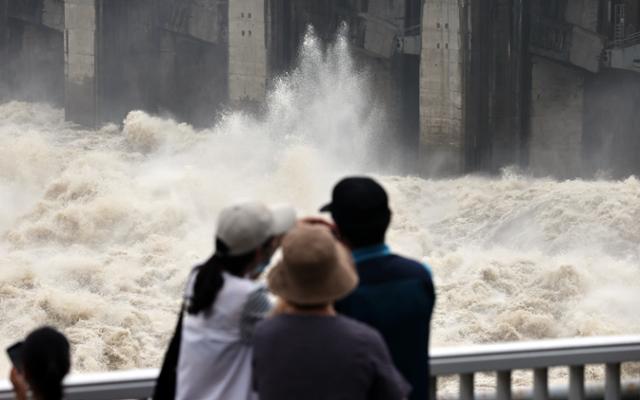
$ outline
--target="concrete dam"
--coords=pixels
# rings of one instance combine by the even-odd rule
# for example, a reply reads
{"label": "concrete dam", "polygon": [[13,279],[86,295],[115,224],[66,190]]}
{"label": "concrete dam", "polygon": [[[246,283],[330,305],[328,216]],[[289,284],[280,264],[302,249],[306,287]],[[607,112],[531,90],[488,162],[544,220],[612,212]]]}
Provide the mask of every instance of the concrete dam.
{"label": "concrete dam", "polygon": [[[339,179],[350,174],[373,174],[387,189],[394,216],[387,239],[393,251],[432,265],[438,299],[432,323],[431,347],[639,333],[640,321],[640,215],[639,142],[638,3],[630,1],[476,1],[199,0],[0,0],[0,348],[5,348],[41,324],[58,327],[72,342],[75,373],[160,367],[191,268],[211,256],[213,228],[220,209],[236,199],[259,199],[270,204],[295,204],[300,216],[315,215]],[[567,368],[553,368],[548,382],[567,384]],[[514,373],[514,388],[531,383],[531,371]],[[588,366],[587,377],[604,380],[605,370]],[[638,366],[622,367],[621,377],[638,378]],[[0,356],[0,377],[9,375],[10,359]],[[448,179],[423,179],[435,175]]]}
{"label": "concrete dam", "polygon": [[0,0],[0,100],[47,101],[64,108],[67,120],[89,127],[120,121],[133,109],[165,114],[201,127],[213,123],[217,112],[229,107],[242,107],[259,113],[273,78],[289,71],[297,62],[298,50],[309,26],[324,43],[332,42],[343,25],[356,61],[369,72],[376,99],[386,106],[390,134],[406,154],[407,171],[425,176],[457,175],[477,171],[494,173],[507,166],[519,166],[539,176],[552,175],[560,178],[604,176],[617,177],[640,173],[640,3],[632,0],[159,0]]}

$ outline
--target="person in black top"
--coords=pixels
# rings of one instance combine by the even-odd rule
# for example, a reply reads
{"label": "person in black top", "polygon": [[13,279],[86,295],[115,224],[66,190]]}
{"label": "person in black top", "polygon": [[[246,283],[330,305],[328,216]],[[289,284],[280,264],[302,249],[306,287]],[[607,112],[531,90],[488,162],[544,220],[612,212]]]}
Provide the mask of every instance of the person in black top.
{"label": "person in black top", "polygon": [[351,177],[342,180],[334,187],[331,203],[323,207],[320,211],[330,212],[336,225],[336,234],[352,251],[360,281],[358,288],[348,296],[336,303],[336,310],[340,313],[363,322],[377,329],[386,341],[395,364],[412,386],[411,400],[423,400],[428,398],[429,380],[429,362],[428,349],[431,317],[435,301],[435,293],[430,267],[425,264],[393,254],[385,242],[385,234],[391,220],[391,213],[386,192],[377,182],[367,177]]}
{"label": "person in black top", "polygon": [[345,296],[355,288],[358,281],[350,255],[325,227],[302,225],[292,230],[284,239],[282,249],[282,259],[269,273],[267,278],[269,289],[281,299],[279,314],[260,323],[257,328],[254,337],[253,371],[254,387],[261,400],[296,400],[300,399],[323,400],[400,400],[406,398],[410,387],[394,367],[383,339],[375,330],[361,323],[346,317],[336,315],[333,305],[334,301]]}

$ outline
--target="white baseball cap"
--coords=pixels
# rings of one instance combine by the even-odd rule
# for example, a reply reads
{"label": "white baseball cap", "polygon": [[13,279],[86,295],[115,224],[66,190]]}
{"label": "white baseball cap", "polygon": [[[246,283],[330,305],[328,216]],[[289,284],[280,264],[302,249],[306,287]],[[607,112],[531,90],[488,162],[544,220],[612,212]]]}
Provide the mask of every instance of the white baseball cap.
{"label": "white baseball cap", "polygon": [[274,236],[278,236],[286,234],[290,230],[294,227],[296,223],[297,217],[295,209],[291,206],[287,204],[279,204],[268,207],[273,214],[274,220]]}
{"label": "white baseball cap", "polygon": [[295,212],[292,207],[280,205],[271,209],[259,202],[242,202],[226,207],[219,213],[216,232],[216,238],[223,242],[228,248],[228,255],[233,256],[245,254],[257,249],[268,241],[271,237],[284,234],[295,225]]}

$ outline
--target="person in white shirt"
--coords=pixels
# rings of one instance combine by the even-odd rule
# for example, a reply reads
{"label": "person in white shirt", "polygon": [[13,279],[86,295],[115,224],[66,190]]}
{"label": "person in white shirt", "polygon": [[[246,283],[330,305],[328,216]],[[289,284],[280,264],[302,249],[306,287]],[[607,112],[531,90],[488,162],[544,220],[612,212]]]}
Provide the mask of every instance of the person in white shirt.
{"label": "person in white shirt", "polygon": [[194,268],[188,278],[184,301],[184,307],[174,340],[167,355],[159,381],[164,379],[163,374],[168,369],[166,364],[173,346],[178,352],[175,364],[175,387],[158,382],[154,399],[174,398],[180,400],[252,399],[251,376],[252,340],[255,324],[264,318],[271,308],[268,292],[264,285],[249,278],[269,262],[280,237],[295,224],[295,215],[291,218],[292,212],[283,212],[282,208],[270,209],[260,203],[249,202],[236,204],[222,210],[218,216],[215,253],[205,263]]}

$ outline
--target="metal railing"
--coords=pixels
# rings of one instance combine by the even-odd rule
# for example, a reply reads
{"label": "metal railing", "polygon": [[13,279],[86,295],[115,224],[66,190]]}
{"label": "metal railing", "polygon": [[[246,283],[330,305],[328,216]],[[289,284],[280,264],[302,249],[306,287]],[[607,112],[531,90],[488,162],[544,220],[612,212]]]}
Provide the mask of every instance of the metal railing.
{"label": "metal railing", "polygon": [[[460,379],[459,394],[452,396],[443,395],[439,397],[466,399],[480,398],[513,399],[548,399],[567,398],[573,400],[590,398],[621,399],[625,392],[635,392],[635,398],[640,397],[640,386],[636,384],[622,385],[620,364],[624,362],[640,361],[640,336],[564,339],[433,349],[431,353],[431,398],[436,399],[436,376],[458,375]],[[102,400],[145,399],[151,396],[158,370],[150,369],[111,372],[105,373],[72,375],[65,382],[66,400]],[[475,395],[475,373],[497,372],[496,394]],[[585,388],[584,367],[592,364],[605,364],[605,383]],[[532,388],[525,390],[513,390],[511,380],[512,370],[530,369],[534,371]],[[548,368],[558,366],[569,366],[569,384],[550,388],[548,384]],[[10,383],[0,380],[0,400],[13,399]]]}
{"label": "metal railing", "polygon": [[[529,342],[523,342],[444,349],[433,349],[431,353],[431,400],[436,398],[437,382],[436,377],[446,375],[458,375],[460,379],[458,399],[473,399],[475,394],[474,375],[480,372],[495,372],[497,377],[495,396],[482,396],[504,400],[513,399],[511,378],[513,370],[533,370],[533,387],[529,394],[518,398],[549,399],[548,371],[550,367],[568,366],[569,370],[568,390],[564,390],[566,396],[560,397],[575,400],[587,398],[584,375],[585,365],[598,364],[605,365],[605,383],[590,390],[595,393],[602,392],[599,388],[605,389],[602,397],[607,400],[620,399],[622,395],[621,362],[640,361],[640,336],[563,339]],[[555,399],[563,389],[553,388]],[[633,390],[634,386],[628,386],[626,390]]]}
{"label": "metal railing", "polygon": [[[154,389],[156,379],[159,371],[156,369],[143,369],[141,370],[133,370],[98,373],[76,374],[72,375],[65,380],[65,400],[112,400],[135,399],[146,399],[151,397]],[[5,400],[14,399],[10,383],[6,381],[0,381],[0,400]]]}
{"label": "metal railing", "polygon": [[621,39],[618,39],[611,41],[608,47],[619,48],[633,46],[639,44],[640,44],[640,32],[635,32],[635,33],[628,35]]}

